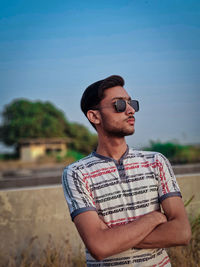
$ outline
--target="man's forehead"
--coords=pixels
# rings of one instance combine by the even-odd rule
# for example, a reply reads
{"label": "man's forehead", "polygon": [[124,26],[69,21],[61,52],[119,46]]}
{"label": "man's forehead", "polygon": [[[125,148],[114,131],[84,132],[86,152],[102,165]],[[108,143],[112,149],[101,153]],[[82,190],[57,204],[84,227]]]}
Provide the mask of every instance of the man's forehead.
{"label": "man's forehead", "polygon": [[110,88],[104,91],[104,98],[115,99],[130,99],[130,97],[126,90],[122,87],[120,86],[117,86]]}

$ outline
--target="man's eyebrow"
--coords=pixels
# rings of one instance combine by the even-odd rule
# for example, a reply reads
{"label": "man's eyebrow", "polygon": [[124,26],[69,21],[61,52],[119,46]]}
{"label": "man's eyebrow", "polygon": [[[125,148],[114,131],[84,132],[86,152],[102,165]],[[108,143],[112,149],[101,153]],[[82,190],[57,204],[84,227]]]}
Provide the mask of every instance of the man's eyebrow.
{"label": "man's eyebrow", "polygon": [[131,99],[130,95],[129,97],[113,97],[112,100],[123,99],[127,100],[131,100]]}

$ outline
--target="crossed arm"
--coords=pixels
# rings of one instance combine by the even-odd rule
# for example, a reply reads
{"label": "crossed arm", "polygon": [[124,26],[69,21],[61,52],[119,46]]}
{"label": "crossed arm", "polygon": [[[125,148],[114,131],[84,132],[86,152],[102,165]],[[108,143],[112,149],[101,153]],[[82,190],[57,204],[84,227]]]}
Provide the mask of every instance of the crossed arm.
{"label": "crossed arm", "polygon": [[172,197],[165,199],[162,203],[162,207],[167,218],[167,222],[159,225],[148,235],[139,243],[134,247],[139,248],[163,248],[180,245],[186,245],[189,243],[191,236],[191,231],[186,212],[181,197]]}
{"label": "crossed arm", "polygon": [[180,245],[187,245],[190,239],[191,234],[190,227],[181,197],[172,197],[163,200],[162,205],[164,211],[164,215],[160,212],[154,211],[143,216],[136,220],[125,225],[119,226],[112,228],[108,228],[106,224],[101,220],[95,211],[89,211],[79,214],[74,218],[74,222],[81,237],[86,246],[95,259],[100,260],[132,248],[151,248],[166,247]]}

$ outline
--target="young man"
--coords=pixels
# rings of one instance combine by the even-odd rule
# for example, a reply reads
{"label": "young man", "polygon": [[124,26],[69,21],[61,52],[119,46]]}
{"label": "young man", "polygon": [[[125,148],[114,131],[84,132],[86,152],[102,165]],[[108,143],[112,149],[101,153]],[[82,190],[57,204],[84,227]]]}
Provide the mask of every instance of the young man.
{"label": "young man", "polygon": [[[169,162],[161,153],[138,151],[128,147],[125,140],[125,136],[133,134],[135,130],[135,119],[134,115],[139,109],[138,101],[132,100],[124,88],[124,81],[122,77],[114,75],[90,85],[85,91],[81,100],[81,109],[95,128],[98,135],[98,148],[88,156],[66,167],[63,173],[63,184],[64,192],[72,218],[86,247],[87,266],[171,266],[169,258],[164,248],[179,245],[187,245],[190,239],[190,227],[181,197],[181,194]],[[160,206],[162,206],[163,212],[161,212]]]}

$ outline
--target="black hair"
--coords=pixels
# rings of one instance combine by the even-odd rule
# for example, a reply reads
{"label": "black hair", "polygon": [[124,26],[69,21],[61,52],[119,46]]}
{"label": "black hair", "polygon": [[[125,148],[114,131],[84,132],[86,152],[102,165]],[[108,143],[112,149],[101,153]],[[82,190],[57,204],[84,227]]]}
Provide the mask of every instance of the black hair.
{"label": "black hair", "polygon": [[[104,91],[107,89],[117,86],[121,86],[123,87],[125,83],[123,78],[120,76],[116,75],[112,75],[102,80],[100,80],[92,84],[86,88],[82,96],[81,101],[81,109],[87,118],[87,114],[88,110],[91,110],[96,108],[100,102],[104,97]],[[95,128],[95,125],[94,124],[90,122],[94,128]]]}

